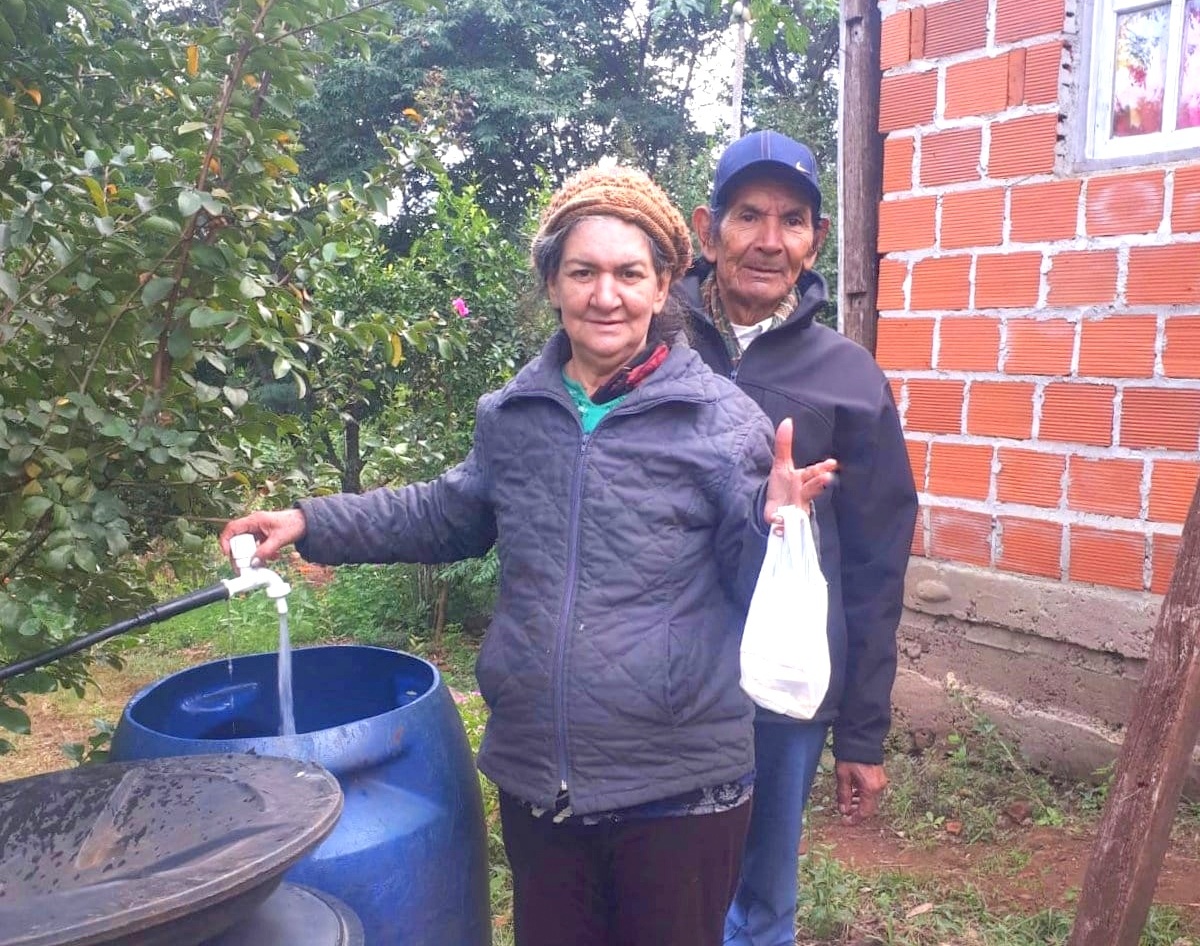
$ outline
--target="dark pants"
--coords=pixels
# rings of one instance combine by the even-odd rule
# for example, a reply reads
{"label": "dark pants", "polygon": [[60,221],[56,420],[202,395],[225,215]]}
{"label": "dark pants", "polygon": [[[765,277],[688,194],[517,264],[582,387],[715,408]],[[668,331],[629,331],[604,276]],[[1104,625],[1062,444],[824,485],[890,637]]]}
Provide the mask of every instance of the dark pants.
{"label": "dark pants", "polygon": [[515,939],[517,946],[720,946],[725,915],[737,884],[751,804],[715,814],[630,820],[586,826],[570,820],[556,826],[549,815],[535,819],[523,805],[501,792],[500,805],[504,843],[513,874]]}

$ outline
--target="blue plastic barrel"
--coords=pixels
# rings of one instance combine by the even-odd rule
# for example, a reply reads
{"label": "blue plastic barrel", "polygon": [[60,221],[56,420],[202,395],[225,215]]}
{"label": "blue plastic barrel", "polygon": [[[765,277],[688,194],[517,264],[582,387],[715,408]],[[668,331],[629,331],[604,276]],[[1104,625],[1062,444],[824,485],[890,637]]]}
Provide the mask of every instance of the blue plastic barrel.
{"label": "blue plastic barrel", "polygon": [[143,689],[126,705],[112,742],[113,761],[225,752],[255,753],[316,761],[335,774],[345,795],[344,811],[332,834],[285,875],[288,880],[325,891],[345,902],[362,922],[367,946],[487,946],[491,943],[486,836],[479,785],[465,732],[451,696],[435,666],[413,655],[366,646],[321,646],[293,650],[293,685],[297,735],[279,736],[276,653],[213,661],[174,674]]}

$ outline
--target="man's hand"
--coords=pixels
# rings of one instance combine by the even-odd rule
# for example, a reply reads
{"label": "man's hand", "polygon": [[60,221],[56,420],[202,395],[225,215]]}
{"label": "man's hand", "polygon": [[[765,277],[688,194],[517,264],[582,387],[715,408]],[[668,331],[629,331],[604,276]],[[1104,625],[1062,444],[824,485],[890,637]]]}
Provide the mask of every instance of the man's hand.
{"label": "man's hand", "polygon": [[837,761],[835,767],[837,804],[844,825],[854,825],[874,816],[878,812],[880,800],[889,781],[882,765]]}
{"label": "man's hand", "polygon": [[837,466],[837,460],[828,459],[798,470],[794,466],[792,449],[793,439],[793,425],[790,418],[785,418],[776,430],[774,460],[767,484],[764,514],[768,523],[777,526],[776,515],[779,508],[786,505],[795,505],[808,513],[811,501],[831,482]]}

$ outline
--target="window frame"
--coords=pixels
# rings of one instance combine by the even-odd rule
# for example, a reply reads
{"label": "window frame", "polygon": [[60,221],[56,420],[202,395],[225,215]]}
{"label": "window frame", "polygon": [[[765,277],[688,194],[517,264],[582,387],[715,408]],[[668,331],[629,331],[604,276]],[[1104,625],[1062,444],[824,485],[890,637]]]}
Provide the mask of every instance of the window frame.
{"label": "window frame", "polygon": [[[1084,169],[1126,166],[1146,163],[1147,158],[1166,161],[1194,158],[1200,149],[1200,127],[1166,130],[1147,134],[1118,137],[1111,134],[1112,105],[1115,82],[1116,27],[1118,15],[1162,5],[1165,0],[1097,0],[1081,5],[1083,16],[1080,33],[1082,40],[1081,85],[1076,112],[1077,167]],[[1188,0],[1167,0],[1171,5],[1163,114],[1163,125],[1177,121],[1183,48],[1184,18]]]}

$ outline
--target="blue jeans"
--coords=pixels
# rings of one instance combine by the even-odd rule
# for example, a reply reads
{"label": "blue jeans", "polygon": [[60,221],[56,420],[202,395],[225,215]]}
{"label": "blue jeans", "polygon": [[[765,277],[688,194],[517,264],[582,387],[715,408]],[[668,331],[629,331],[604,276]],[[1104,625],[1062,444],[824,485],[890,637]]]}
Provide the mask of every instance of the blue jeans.
{"label": "blue jeans", "polygon": [[752,812],[739,885],[725,921],[725,946],[793,946],[795,939],[795,916],[797,900],[798,851],[803,825],[803,815],[826,738],[828,723],[759,722],[755,724],[756,773]]}

